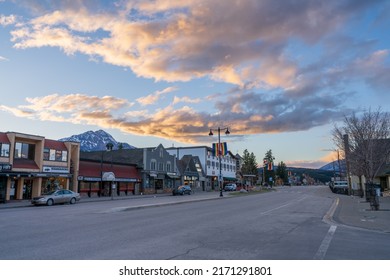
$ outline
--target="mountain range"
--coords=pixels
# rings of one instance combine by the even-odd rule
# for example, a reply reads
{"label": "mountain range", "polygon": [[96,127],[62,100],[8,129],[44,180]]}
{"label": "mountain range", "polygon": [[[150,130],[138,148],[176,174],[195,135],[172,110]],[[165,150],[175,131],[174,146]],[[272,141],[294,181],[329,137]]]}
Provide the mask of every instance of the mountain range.
{"label": "mountain range", "polygon": [[134,149],[135,147],[127,143],[119,142],[114,139],[113,136],[103,130],[99,130],[95,131],[87,131],[87,132],[60,139],[58,141],[69,141],[80,142],[80,151],[99,151],[106,150],[106,145],[112,142],[114,150],[121,149]]}

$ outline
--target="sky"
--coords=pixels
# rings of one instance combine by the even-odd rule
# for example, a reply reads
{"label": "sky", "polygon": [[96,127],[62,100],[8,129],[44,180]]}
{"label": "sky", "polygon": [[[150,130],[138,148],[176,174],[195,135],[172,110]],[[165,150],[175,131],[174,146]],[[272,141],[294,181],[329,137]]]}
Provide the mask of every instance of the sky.
{"label": "sky", "polygon": [[[268,150],[272,150],[276,163],[283,161],[288,166],[318,168],[335,159],[335,145],[332,140],[332,129],[353,111],[381,108],[385,111],[390,111],[390,1],[342,0],[303,0],[299,1],[251,0],[119,0],[115,1],[75,0],[52,1],[20,0],[0,0],[0,132],[13,131],[58,139],[92,130],[104,129],[117,140],[137,147],[172,146],[210,145],[218,141],[217,130],[221,128],[221,139],[232,153],[253,152],[259,164]],[[224,131],[228,127],[231,135],[225,136]],[[211,128],[215,136],[208,136]]]}

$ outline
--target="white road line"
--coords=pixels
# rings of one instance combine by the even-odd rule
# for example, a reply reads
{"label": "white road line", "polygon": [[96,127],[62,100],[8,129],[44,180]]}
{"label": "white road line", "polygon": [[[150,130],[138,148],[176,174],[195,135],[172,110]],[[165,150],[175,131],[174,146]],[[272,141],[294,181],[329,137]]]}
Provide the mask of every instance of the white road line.
{"label": "white road line", "polygon": [[261,215],[265,215],[271,212],[285,207],[290,205],[301,201],[307,198],[305,197],[307,196],[302,196],[304,197],[291,201],[290,202],[274,208],[260,213]]}
{"label": "white road line", "polygon": [[326,254],[332,240],[334,234],[337,228],[337,226],[333,225],[329,228],[328,232],[324,238],[315,256],[314,257],[315,260],[323,260]]}

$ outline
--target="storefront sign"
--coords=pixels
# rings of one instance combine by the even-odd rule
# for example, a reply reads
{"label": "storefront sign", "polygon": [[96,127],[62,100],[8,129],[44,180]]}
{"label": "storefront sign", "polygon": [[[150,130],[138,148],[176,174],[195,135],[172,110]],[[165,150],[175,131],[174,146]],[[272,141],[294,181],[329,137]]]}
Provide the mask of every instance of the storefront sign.
{"label": "storefront sign", "polygon": [[10,164],[0,164],[0,171],[11,171],[12,169],[12,165]]}
{"label": "storefront sign", "polygon": [[43,170],[42,170],[43,172],[60,173],[68,173],[69,171],[67,167],[48,166],[43,166]]}
{"label": "storefront sign", "polygon": [[102,176],[102,180],[105,181],[115,181],[115,174],[112,172],[103,172]]}
{"label": "storefront sign", "polygon": [[99,177],[90,177],[82,176],[78,176],[78,181],[83,181],[96,182],[100,182],[101,180],[101,178]]}

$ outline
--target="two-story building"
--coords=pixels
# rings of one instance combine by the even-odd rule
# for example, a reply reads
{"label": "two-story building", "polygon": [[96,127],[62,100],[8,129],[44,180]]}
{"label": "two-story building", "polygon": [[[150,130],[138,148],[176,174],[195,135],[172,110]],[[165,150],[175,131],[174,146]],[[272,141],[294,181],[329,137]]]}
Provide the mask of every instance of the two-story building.
{"label": "two-story building", "polygon": [[165,149],[172,155],[176,155],[177,158],[181,158],[186,155],[190,155],[198,157],[204,171],[206,175],[206,180],[201,184],[205,184],[201,187],[206,190],[218,190],[218,179],[221,172],[222,176],[222,179],[224,183],[236,181],[236,161],[234,156],[230,151],[224,156],[221,157],[221,165],[219,161],[219,157],[213,155],[211,148],[206,146],[193,146],[191,147],[172,147]]}
{"label": "two-story building", "polygon": [[15,132],[0,132],[0,202],[11,200],[31,199],[33,197],[57,188],[62,188],[77,191],[77,178],[79,166],[79,155],[80,147],[79,143],[71,142],[65,142],[47,139],[42,136],[32,135]]}

